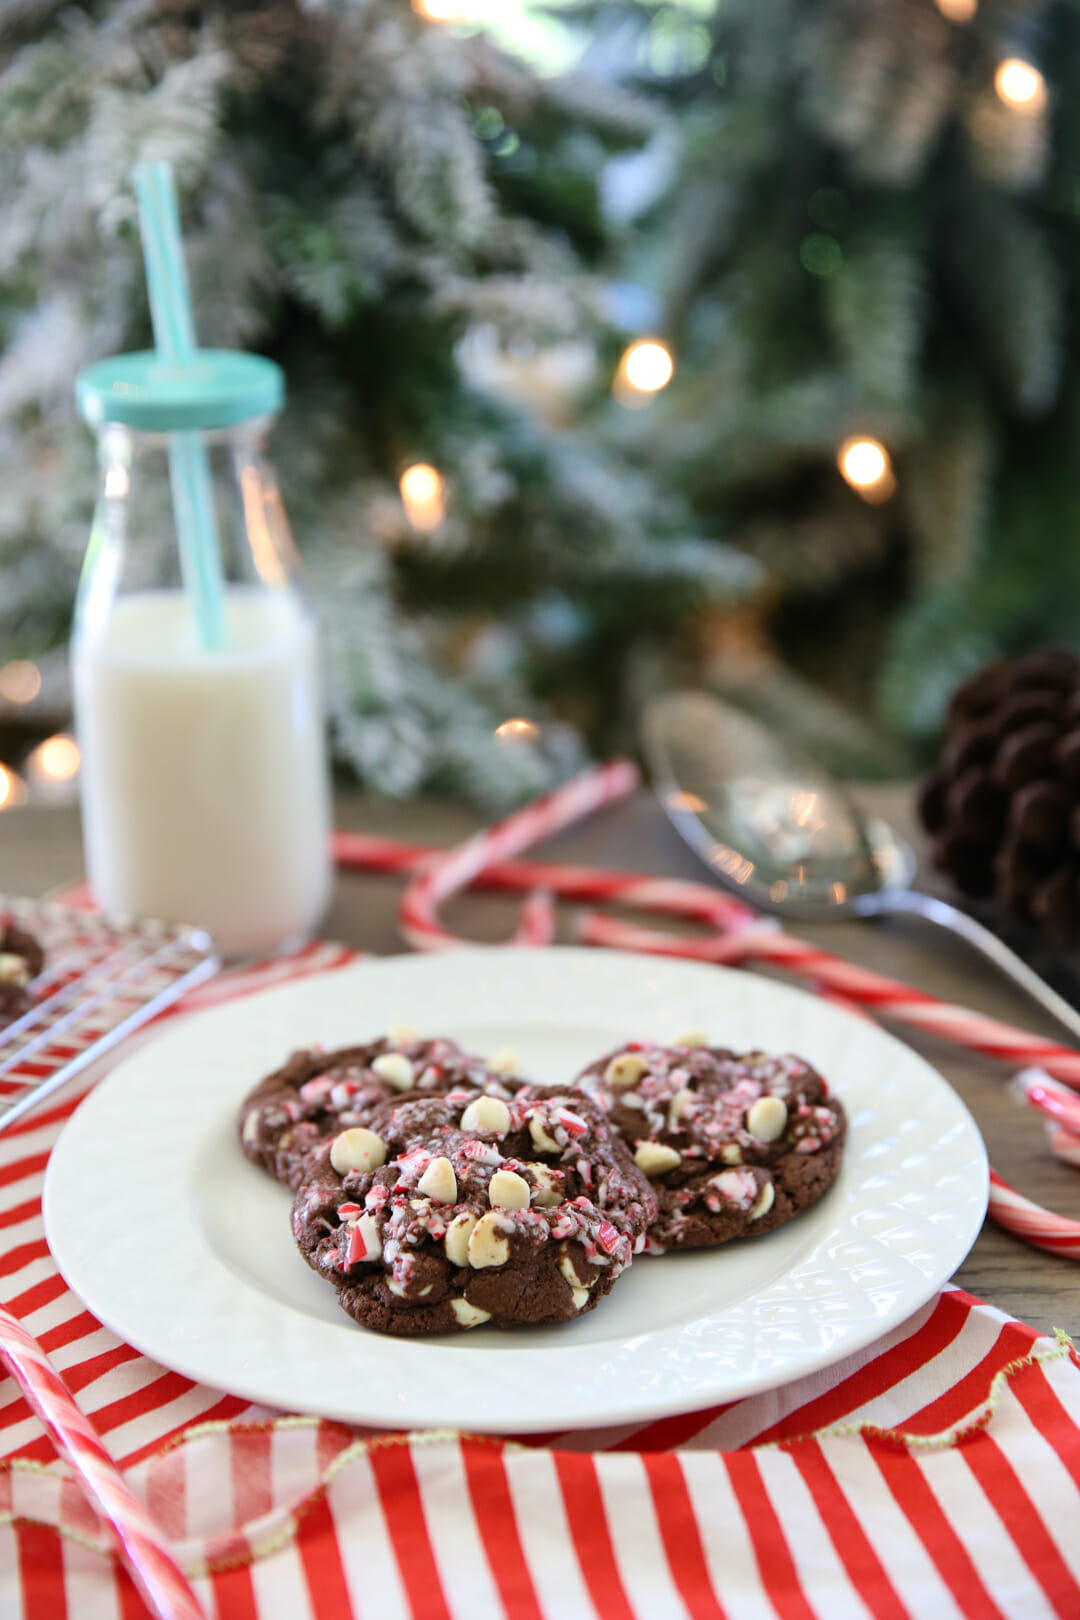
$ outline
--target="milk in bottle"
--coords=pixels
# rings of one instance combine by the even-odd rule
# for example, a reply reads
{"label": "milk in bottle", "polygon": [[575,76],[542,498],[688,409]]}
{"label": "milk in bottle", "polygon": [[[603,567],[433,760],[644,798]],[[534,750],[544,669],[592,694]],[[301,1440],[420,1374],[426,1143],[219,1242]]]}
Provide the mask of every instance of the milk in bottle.
{"label": "milk in bottle", "polygon": [[[177,413],[176,386],[150,356],[128,355],[92,368],[79,381],[80,406],[99,431],[102,486],[77,604],[72,656],[76,730],[82,752],[81,790],[87,877],[102,908],[204,926],[226,954],[264,953],[312,933],[326,904],[329,889],[327,771],[316,628],[296,581],[295,559],[282,504],[261,443],[281,390],[278,368],[253,356],[231,355],[207,397],[197,444],[207,470],[220,572],[215,632],[208,642],[184,577],[173,519],[176,441],[197,436],[169,432]],[[199,351],[212,371],[215,355]],[[187,379],[188,401],[199,385]]]}

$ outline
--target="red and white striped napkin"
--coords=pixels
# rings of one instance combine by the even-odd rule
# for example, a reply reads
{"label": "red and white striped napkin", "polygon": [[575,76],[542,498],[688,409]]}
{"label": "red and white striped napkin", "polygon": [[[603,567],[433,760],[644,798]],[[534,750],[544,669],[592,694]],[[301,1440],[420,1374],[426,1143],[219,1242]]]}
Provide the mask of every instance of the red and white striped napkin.
{"label": "red and white striped napkin", "polygon": [[[506,1443],[451,1434],[385,1435],[269,1412],[160,1368],[102,1328],[59,1278],[44,1240],[39,1201],[47,1155],[89,1080],[82,1075],[77,1094],[40,1110],[0,1137],[0,1221],[6,1230],[0,1264],[3,1302],[41,1342],[156,1521],[210,1615],[226,1620],[489,1620],[721,1620],[849,1620],[969,1616],[1076,1617],[1080,1607],[1080,1362],[1067,1341],[1044,1337],[952,1288],[885,1339],[825,1372],[763,1396],[651,1424]],[[26,1620],[133,1620],[147,1612],[113,1553],[107,1532],[10,1380],[0,1386],[0,1615]],[[168,1018],[299,975],[332,970],[355,958],[343,948],[318,944],[290,959],[227,975],[197,989]]]}

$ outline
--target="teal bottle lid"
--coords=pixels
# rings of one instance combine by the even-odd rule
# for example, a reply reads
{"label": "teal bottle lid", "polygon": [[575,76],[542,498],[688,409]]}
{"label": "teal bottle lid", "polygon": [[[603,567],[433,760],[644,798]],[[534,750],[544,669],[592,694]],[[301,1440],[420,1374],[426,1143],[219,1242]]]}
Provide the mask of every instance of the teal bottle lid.
{"label": "teal bottle lid", "polygon": [[159,432],[224,428],[280,409],[285,394],[281,367],[264,357],[236,350],[197,350],[191,364],[168,365],[153,351],[132,352],[96,363],[82,372],[76,380],[76,401],[86,422],[95,430],[110,422],[141,430]]}

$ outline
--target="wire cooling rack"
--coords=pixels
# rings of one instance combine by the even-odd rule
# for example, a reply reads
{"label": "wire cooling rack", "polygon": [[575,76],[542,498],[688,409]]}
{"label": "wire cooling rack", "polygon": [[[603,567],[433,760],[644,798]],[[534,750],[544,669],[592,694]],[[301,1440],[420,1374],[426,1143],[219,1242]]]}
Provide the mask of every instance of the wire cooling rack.
{"label": "wire cooling rack", "polygon": [[30,1010],[0,1029],[0,1131],[196,984],[212,975],[220,965],[208,935],[200,930],[140,920],[110,917],[49,901],[0,896],[0,911],[35,936],[45,953],[44,969],[28,988],[36,1000]]}

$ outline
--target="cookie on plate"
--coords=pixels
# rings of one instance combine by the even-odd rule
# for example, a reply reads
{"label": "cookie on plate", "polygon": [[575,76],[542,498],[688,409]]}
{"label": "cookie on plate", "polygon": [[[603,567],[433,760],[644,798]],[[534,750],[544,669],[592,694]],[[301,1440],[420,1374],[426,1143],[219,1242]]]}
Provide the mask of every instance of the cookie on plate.
{"label": "cookie on plate", "polygon": [[813,1066],[792,1054],[741,1053],[689,1042],[684,1045],[629,1042],[589,1065],[576,1083],[604,1109],[656,1190],[660,1208],[649,1234],[649,1252],[715,1246],[736,1238],[761,1235],[777,1228],[821,1197],[839,1171],[846,1129],[845,1113]]}
{"label": "cookie on plate", "polygon": [[658,1205],[651,1186],[596,1104],[569,1088],[509,1083],[505,1099],[462,1086],[439,1096],[409,1095],[387,1105],[364,1128],[344,1130],[315,1157],[293,1203],[293,1232],[303,1255],[315,1271],[336,1285],[343,1308],[362,1325],[384,1333],[413,1336],[463,1330],[489,1321],[498,1326],[565,1323],[593,1308],[643,1247]]}
{"label": "cookie on plate", "polygon": [[365,1126],[375,1112],[396,1097],[410,1093],[434,1095],[462,1084],[497,1086],[502,1073],[513,1064],[511,1054],[488,1061],[463,1051],[456,1043],[446,1038],[423,1039],[403,1028],[392,1029],[387,1036],[366,1044],[329,1051],[313,1048],[294,1052],[283,1066],[263,1079],[247,1096],[240,1108],[238,1126],[242,1148],[246,1157],[295,1190],[313,1153],[342,1129]]}
{"label": "cookie on plate", "polygon": [[0,912],[0,1028],[27,1013],[34,1004],[34,997],[27,987],[41,972],[44,962],[44,953],[37,941],[28,931],[19,927],[9,913]]}

